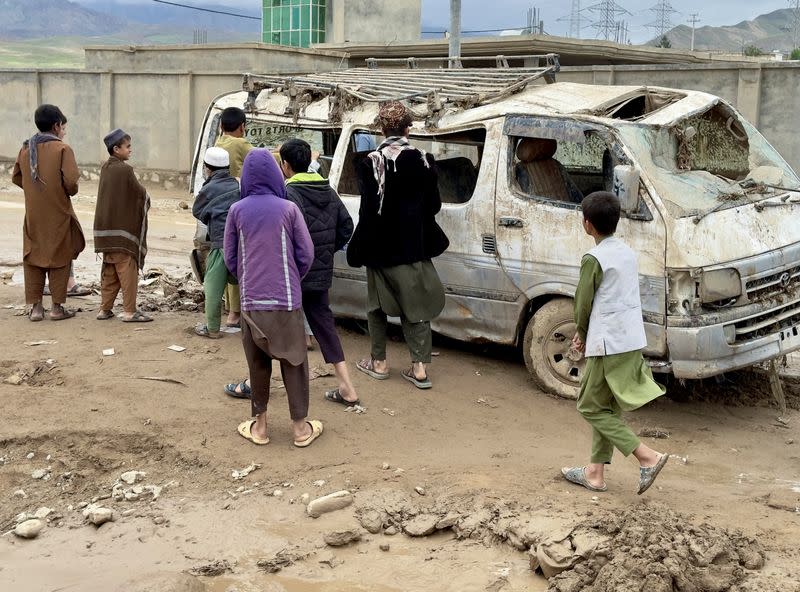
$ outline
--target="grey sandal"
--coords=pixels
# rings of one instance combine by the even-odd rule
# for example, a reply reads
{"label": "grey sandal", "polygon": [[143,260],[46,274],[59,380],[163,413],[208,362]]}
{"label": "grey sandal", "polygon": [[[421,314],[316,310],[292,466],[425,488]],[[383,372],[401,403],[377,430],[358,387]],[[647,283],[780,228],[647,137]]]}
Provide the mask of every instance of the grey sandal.
{"label": "grey sandal", "polygon": [[413,368],[408,370],[403,370],[401,373],[404,379],[408,380],[410,382],[419,389],[423,390],[432,388],[432,384],[430,380],[427,375],[424,378],[420,379],[415,376],[413,372]]}
{"label": "grey sandal", "polygon": [[587,481],[585,474],[585,467],[572,467],[570,468],[562,468],[562,474],[566,480],[584,487],[593,492],[603,492],[607,491],[607,487],[605,484],[601,487],[594,486]]}
{"label": "grey sandal", "polygon": [[359,360],[356,365],[357,369],[366,374],[374,379],[381,380],[385,380],[389,378],[389,372],[378,372],[374,370],[374,364],[375,360],[372,358]]}
{"label": "grey sandal", "polygon": [[667,462],[668,458],[668,454],[661,454],[661,457],[656,465],[652,467],[640,467],[640,475],[639,488],[636,494],[640,495],[649,489],[654,482],[656,478]]}

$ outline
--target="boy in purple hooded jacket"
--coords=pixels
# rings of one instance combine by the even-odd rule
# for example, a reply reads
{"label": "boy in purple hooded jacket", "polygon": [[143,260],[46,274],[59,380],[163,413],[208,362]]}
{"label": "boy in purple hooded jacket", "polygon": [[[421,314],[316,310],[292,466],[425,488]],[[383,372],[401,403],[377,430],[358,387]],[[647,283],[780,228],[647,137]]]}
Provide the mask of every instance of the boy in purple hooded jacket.
{"label": "boy in purple hooded jacket", "polygon": [[295,204],[285,199],[285,188],[283,176],[272,154],[263,148],[249,151],[244,161],[241,179],[241,200],[231,206],[226,223],[224,239],[224,257],[226,265],[238,278],[241,297],[243,346],[249,369],[252,392],[251,403],[254,418],[241,423],[237,429],[243,437],[258,445],[268,444],[266,415],[273,358],[279,360],[288,399],[296,447],[306,447],[321,435],[324,426],[317,420],[307,420],[309,397],[309,381],[306,343],[302,312],[301,280],[309,270],[314,258],[314,247],[302,214]]}

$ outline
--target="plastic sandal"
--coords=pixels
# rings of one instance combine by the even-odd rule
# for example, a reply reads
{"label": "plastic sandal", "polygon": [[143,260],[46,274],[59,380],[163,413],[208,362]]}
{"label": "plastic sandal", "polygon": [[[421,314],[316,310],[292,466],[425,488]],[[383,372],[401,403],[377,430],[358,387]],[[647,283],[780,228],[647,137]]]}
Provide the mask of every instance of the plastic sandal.
{"label": "plastic sandal", "polygon": [[225,394],[234,398],[245,399],[250,399],[252,395],[251,387],[247,384],[246,379],[238,383],[230,383],[225,385],[224,390]]}
{"label": "plastic sandal", "polygon": [[656,465],[652,467],[640,467],[640,475],[639,486],[637,494],[640,495],[649,489],[655,480],[656,478],[667,462],[668,458],[668,454],[662,454],[661,457]]}
{"label": "plastic sandal", "polygon": [[587,480],[585,474],[585,467],[573,467],[571,468],[562,468],[562,474],[566,480],[582,486],[591,491],[598,492],[603,492],[607,491],[607,487],[605,484],[601,487],[597,487],[590,484]]}
{"label": "plastic sandal", "polygon": [[347,407],[351,407],[353,406],[360,405],[360,400],[356,399],[355,401],[348,401],[342,396],[339,388],[338,388],[325,392],[324,397],[327,400],[332,402],[341,404]]}
{"label": "plastic sandal", "polygon": [[381,373],[374,370],[374,361],[373,357],[368,359],[363,359],[357,362],[356,366],[358,370],[377,380],[385,380],[389,378],[389,373],[387,372]]}
{"label": "plastic sandal", "polygon": [[310,420],[306,422],[311,427],[312,431],[311,435],[307,438],[299,441],[295,439],[294,446],[303,448],[308,446],[314,442],[323,432],[323,424],[318,420]]}
{"label": "plastic sandal", "polygon": [[254,424],[255,424],[256,420],[252,419],[243,422],[238,426],[237,430],[240,435],[254,444],[259,445],[265,445],[269,444],[270,440],[269,438],[263,439],[257,437],[253,435],[251,431]]}

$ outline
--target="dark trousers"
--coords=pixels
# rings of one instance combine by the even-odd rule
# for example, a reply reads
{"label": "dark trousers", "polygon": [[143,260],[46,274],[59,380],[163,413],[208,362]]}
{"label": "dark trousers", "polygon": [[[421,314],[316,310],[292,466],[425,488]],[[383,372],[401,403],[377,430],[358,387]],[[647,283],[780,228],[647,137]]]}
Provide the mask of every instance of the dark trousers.
{"label": "dark trousers", "polygon": [[24,274],[25,292],[27,304],[37,304],[42,302],[45,282],[46,278],[48,281],[53,304],[65,304],[67,296],[67,288],[70,272],[70,264],[59,268],[43,268],[27,264],[23,265]]}
{"label": "dark trousers", "polygon": [[328,291],[318,291],[303,291],[302,296],[303,311],[314,336],[318,342],[325,362],[334,364],[345,361],[344,353],[336,330],[334,317],[330,308]]}
{"label": "dark trousers", "polygon": [[[256,416],[266,412],[269,400],[273,356],[270,352],[269,342],[265,339],[255,338],[248,322],[242,321],[242,330],[243,346],[249,369],[249,374],[252,393],[251,401],[252,415]],[[309,398],[309,375],[307,356],[300,365],[294,366],[283,359],[279,359],[282,378],[286,389],[291,419],[295,421],[302,420],[308,416]],[[297,317],[300,324],[300,332],[301,346],[305,350],[305,342],[301,318]]]}

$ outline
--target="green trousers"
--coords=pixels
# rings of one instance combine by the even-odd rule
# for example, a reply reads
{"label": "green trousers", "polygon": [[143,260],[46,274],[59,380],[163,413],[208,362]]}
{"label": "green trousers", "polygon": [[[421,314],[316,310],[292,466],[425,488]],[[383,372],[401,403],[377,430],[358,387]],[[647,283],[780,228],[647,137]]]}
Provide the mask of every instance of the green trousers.
{"label": "green trousers", "polygon": [[[427,364],[431,362],[432,338],[430,322],[424,321],[412,323],[405,316],[401,316],[401,325],[406,343],[409,349],[412,362],[421,362]],[[371,357],[376,360],[386,360],[386,348],[388,321],[386,313],[379,308],[367,312],[368,326],[372,345],[371,350]]]}
{"label": "green trousers", "polygon": [[664,388],[653,380],[651,371],[645,364],[640,351],[635,351],[601,357],[588,357],[577,403],[577,409],[592,428],[592,446],[590,463],[611,463],[614,447],[628,457],[640,444],[640,440],[625,423],[622,418],[622,411],[633,411],[665,393]]}
{"label": "green trousers", "polygon": [[221,315],[223,296],[225,292],[229,274],[228,270],[225,264],[222,249],[211,249],[206,260],[206,268],[204,280],[205,306],[206,325],[209,331],[220,331]]}

